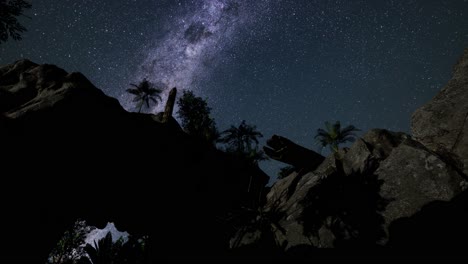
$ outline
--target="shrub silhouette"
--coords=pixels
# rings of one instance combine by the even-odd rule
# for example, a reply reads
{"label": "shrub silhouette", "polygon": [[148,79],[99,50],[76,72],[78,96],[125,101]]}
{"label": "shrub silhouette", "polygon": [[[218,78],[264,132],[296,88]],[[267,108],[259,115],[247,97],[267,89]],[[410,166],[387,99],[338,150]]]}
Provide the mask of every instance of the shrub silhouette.
{"label": "shrub silhouette", "polygon": [[214,145],[219,137],[219,133],[216,124],[215,120],[211,116],[211,109],[208,105],[207,100],[200,97],[195,96],[193,92],[184,90],[182,96],[178,99],[178,103],[179,109],[177,113],[180,119],[181,119],[182,127],[186,133],[204,139]]}

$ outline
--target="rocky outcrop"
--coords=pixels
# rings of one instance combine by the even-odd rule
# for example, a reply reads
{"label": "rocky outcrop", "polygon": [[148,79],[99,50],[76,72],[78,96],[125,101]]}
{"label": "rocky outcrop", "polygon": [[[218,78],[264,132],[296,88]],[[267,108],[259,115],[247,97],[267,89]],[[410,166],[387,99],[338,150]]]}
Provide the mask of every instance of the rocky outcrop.
{"label": "rocky outcrop", "polygon": [[290,140],[286,138],[277,135],[273,135],[267,142],[267,146],[263,147],[264,152],[271,158],[291,165],[297,168],[312,170],[318,167],[322,162],[325,158],[312,150],[308,149],[296,144]]}
{"label": "rocky outcrop", "polygon": [[429,102],[420,108],[413,114],[412,121],[412,132],[415,138],[430,149],[446,156],[453,161],[452,163],[459,167],[463,174],[468,175],[468,48],[463,56],[454,67],[453,76],[447,85]]}
{"label": "rocky outcrop", "polygon": [[[22,61],[0,68],[0,139],[1,171],[10,194],[2,192],[4,222],[10,246],[5,251],[10,256],[23,256],[18,250],[26,250],[31,257],[44,257],[68,224],[82,217],[92,224],[112,221],[130,233],[149,233],[153,238],[155,260],[178,256],[185,259],[196,257],[237,256],[282,258],[330,256],[325,249],[333,249],[348,256],[367,256],[371,253],[381,256],[466,256],[466,244],[457,241],[468,236],[467,127],[468,50],[455,68],[453,80],[430,102],[416,111],[412,121],[413,135],[380,129],[370,130],[349,148],[343,149],[325,158],[280,136],[272,136],[264,150],[272,158],[292,165],[296,168],[290,175],[276,182],[269,190],[264,187],[269,179],[259,168],[245,161],[216,150],[211,145],[185,134],[174,119],[164,123],[164,114],[153,115],[129,113],[123,110],[115,99],[107,97],[80,74],[67,72],[51,65],[38,65],[28,61]],[[69,206],[60,206],[57,201],[66,201]]]}
{"label": "rocky outcrop", "polygon": [[107,96],[93,85],[81,73],[69,73],[53,65],[38,65],[27,60],[23,60],[0,68],[0,148],[2,185],[7,192],[2,192],[2,216],[2,226],[6,232],[5,239],[9,241],[0,258],[6,262],[26,260],[44,262],[49,252],[67,228],[79,218],[84,219],[93,226],[103,226],[110,221],[115,222],[119,229],[134,234],[146,234],[154,238],[150,246],[154,250],[152,256],[157,260],[180,257],[185,258],[222,255],[226,253],[230,237],[234,231],[229,217],[240,208],[256,208],[260,202],[268,177],[255,165],[217,150],[209,144],[184,133],[172,117],[169,122],[161,122],[163,115],[140,114],[126,112],[116,99]]}
{"label": "rocky outcrop", "polygon": [[[468,236],[467,220],[468,216],[467,163],[468,151],[468,50],[455,67],[454,76],[447,86],[430,102],[417,110],[413,116],[412,125],[414,137],[403,133],[377,129],[369,131],[349,148],[341,149],[321,162],[315,167],[299,170],[276,182],[267,195],[267,201],[250,225],[240,230],[232,240],[231,247],[240,249],[270,247],[270,251],[274,251],[283,256],[305,255],[314,258],[320,257],[325,251],[317,250],[326,248],[361,256],[376,252],[380,256],[417,256],[468,257],[462,252],[467,243],[459,242],[459,238]],[[290,164],[310,159],[306,153],[296,160],[294,154],[285,161]],[[275,154],[283,149],[276,147]]]}
{"label": "rocky outcrop", "polygon": [[[464,180],[451,165],[444,162],[439,156],[412,139],[409,135],[382,130],[372,130],[353,144],[349,150],[340,152],[330,156],[314,171],[303,173],[294,173],[276,183],[268,194],[264,212],[273,219],[268,232],[272,232],[277,246],[286,250],[305,245],[317,248],[376,247],[386,245],[389,238],[389,226],[395,220],[414,215],[425,205],[434,201],[449,201],[461,192],[461,184]],[[253,237],[250,233],[247,237]]]}

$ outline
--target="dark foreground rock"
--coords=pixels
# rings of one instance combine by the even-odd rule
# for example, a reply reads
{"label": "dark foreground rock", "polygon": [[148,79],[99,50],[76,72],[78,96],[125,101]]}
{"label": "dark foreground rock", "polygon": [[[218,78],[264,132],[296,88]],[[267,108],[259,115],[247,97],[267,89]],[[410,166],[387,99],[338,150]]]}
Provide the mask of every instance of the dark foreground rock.
{"label": "dark foreground rock", "polygon": [[[291,248],[305,245],[317,248],[377,247],[386,245],[389,238],[388,228],[394,220],[414,215],[425,205],[434,201],[449,201],[462,191],[461,187],[464,180],[454,168],[444,162],[440,157],[406,135],[401,133],[394,133],[384,130],[371,130],[354,144],[349,150],[330,156],[315,171],[294,173],[276,183],[267,196],[267,204],[263,207],[264,214],[274,215],[274,222],[270,222],[270,230],[277,246],[287,251]],[[249,233],[246,237],[253,236]]]}
{"label": "dark foreground rock", "polygon": [[421,258],[431,260],[468,259],[466,238],[468,234],[468,196],[466,119],[468,100],[468,52],[455,67],[453,79],[436,97],[413,115],[413,135],[381,129],[370,130],[351,146],[325,158],[282,137],[274,136],[264,150],[270,157],[295,166],[294,172],[277,182],[270,188],[264,188],[269,178],[257,167],[216,150],[212,146],[184,133],[175,120],[163,115],[135,114],[124,111],[116,100],[106,96],[80,74],[69,74],[54,66],[21,61],[0,69],[0,138],[1,172],[4,180],[2,196],[2,225],[7,233],[8,244],[2,257],[9,259],[43,259],[65,229],[78,218],[85,218],[92,226],[114,221],[119,228],[135,234],[150,234],[152,260],[230,259],[235,260],[369,260]]}
{"label": "dark foreground rock", "polygon": [[36,262],[44,262],[49,252],[67,228],[78,218],[86,219],[89,224],[102,227],[109,221],[115,222],[118,228],[134,234],[146,234],[150,236],[152,258],[156,260],[227,255],[229,237],[234,233],[234,225],[227,219],[240,208],[257,208],[268,178],[259,168],[215,149],[209,144],[185,134],[172,117],[168,122],[158,122],[162,115],[139,114],[126,112],[116,100],[105,95],[79,73],[69,73],[53,65],[39,65],[25,60],[0,68],[0,148],[2,184],[2,225],[5,240],[10,241],[3,249],[0,258],[7,260],[32,260]]}

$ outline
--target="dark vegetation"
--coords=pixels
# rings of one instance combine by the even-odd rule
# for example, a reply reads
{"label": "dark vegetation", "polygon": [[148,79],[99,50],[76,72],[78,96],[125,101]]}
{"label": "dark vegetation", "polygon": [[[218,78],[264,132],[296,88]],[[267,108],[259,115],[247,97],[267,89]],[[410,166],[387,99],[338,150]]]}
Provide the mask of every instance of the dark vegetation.
{"label": "dark vegetation", "polygon": [[148,240],[148,236],[137,237],[133,236],[129,236],[125,241],[123,237],[118,238],[114,243],[112,235],[109,231],[105,237],[90,244],[85,243],[86,236],[95,228],[87,225],[85,221],[78,220],[73,227],[66,231],[58,243],[49,256],[47,263],[52,264],[58,264],[62,263],[71,264],[122,264],[126,263],[131,264],[148,263],[149,259],[147,247]]}
{"label": "dark vegetation", "polygon": [[74,225],[74,226],[65,231],[62,237],[54,248],[49,255],[48,259],[48,263],[54,264],[57,263],[78,263],[82,257],[86,255],[85,245],[84,245],[86,237],[94,228],[87,225],[85,220],[77,220]]}
{"label": "dark vegetation", "polygon": [[25,27],[18,21],[18,17],[27,17],[23,13],[26,9],[30,9],[32,6],[29,2],[22,0],[0,0],[0,43],[5,42],[10,38],[17,41],[22,39],[21,33],[27,31]]}
{"label": "dark vegetation", "polygon": [[346,126],[348,127],[341,128],[341,124],[340,121],[336,121],[333,125],[328,122],[325,122],[325,129],[318,129],[315,137],[320,143],[322,147],[329,146],[331,151],[337,153],[339,145],[348,142],[354,142],[356,135],[352,132],[361,131],[352,125]]}
{"label": "dark vegetation", "polygon": [[[263,137],[262,133],[257,130],[256,126],[248,124],[244,119],[238,126],[232,126],[220,133],[217,128],[215,120],[211,117],[211,109],[208,105],[207,100],[197,96],[191,91],[183,91],[177,102],[179,108],[177,113],[181,123],[181,128],[195,140],[204,143],[197,147],[219,149],[235,159],[244,162],[246,166],[254,166],[258,169],[258,162],[268,159],[264,152],[259,149],[259,138]],[[84,230],[90,231],[90,227],[78,221],[74,228],[65,233],[49,257],[50,263],[86,263],[90,260],[94,263],[143,263],[147,253],[135,251],[140,247],[133,239],[126,243],[119,241],[113,244],[110,235],[93,245],[84,245]],[[237,232],[246,232],[253,228],[266,229],[280,218],[273,212],[262,212],[260,207],[266,193],[258,192],[259,188],[263,188],[254,177],[254,173],[250,173],[247,185],[244,190],[237,190],[251,195],[253,187],[255,197],[248,198],[250,202],[240,204],[237,209],[233,208],[217,216],[226,230],[230,230],[231,235]],[[145,79],[137,85],[133,85],[135,89],[127,89],[128,92],[135,96],[136,109],[140,112],[144,104],[149,110],[150,102],[157,103],[161,100],[162,89],[154,88],[153,84]],[[324,142],[336,148],[351,137],[350,132],[356,130],[352,125],[341,131],[338,121],[325,135],[324,130],[319,129],[317,137],[322,136]],[[279,180],[298,170],[293,166],[288,166],[281,169],[278,175]],[[255,227],[247,225],[253,219],[264,219],[259,222],[255,221]],[[235,254],[245,254],[245,250],[234,250]],[[313,218],[317,221],[323,221],[318,218]],[[336,209],[338,213],[341,207]],[[261,254],[262,250],[256,253]],[[330,195],[334,197],[339,195]]]}
{"label": "dark vegetation", "polygon": [[191,135],[199,138],[208,142],[214,146],[219,138],[219,133],[214,118],[211,117],[211,109],[208,105],[207,100],[200,97],[195,96],[192,91],[184,90],[182,95],[177,101],[179,108],[177,114],[181,121],[181,125],[185,132]]}
{"label": "dark vegetation", "polygon": [[[21,74],[38,66],[26,60],[20,62],[13,68],[1,68],[0,110],[0,139],[10,138],[2,142],[3,170],[26,176],[22,179],[12,178],[11,186],[22,186],[23,179],[30,183],[26,186],[10,189],[22,197],[40,197],[8,205],[3,209],[15,217],[4,220],[4,225],[22,228],[6,231],[13,247],[6,247],[5,260],[47,261],[55,263],[137,263],[172,258],[184,250],[186,258],[232,256],[229,250],[229,239],[243,226],[257,217],[270,221],[269,216],[259,209],[265,201],[268,178],[258,167],[258,162],[269,159],[259,147],[259,140],[264,135],[255,126],[244,121],[219,133],[206,99],[196,96],[190,91],[184,91],[177,102],[182,131],[171,116],[159,123],[154,118],[125,112],[115,99],[108,98],[79,73],[70,74],[52,65],[40,66],[37,75],[47,77],[39,82],[33,74],[23,80],[22,89],[12,92],[8,89],[19,83]],[[20,33],[27,30],[15,19],[31,6],[24,1],[1,1],[1,41],[21,39]],[[126,90],[132,96],[138,113],[160,103],[163,90],[146,79]],[[131,241],[112,243],[109,236],[92,246],[84,244],[85,236],[96,226],[102,226],[108,221],[115,221],[121,230],[128,230],[133,235]],[[20,107],[30,107],[25,103],[36,98],[38,109],[26,115],[16,112]],[[62,91],[60,87],[67,82],[77,83],[80,89],[70,88]],[[51,207],[58,199],[74,206]],[[157,185],[149,184],[147,174],[156,176]],[[159,218],[152,208],[156,208],[169,218]],[[96,190],[90,197],[85,194],[91,185]],[[132,180],[123,180],[112,175],[128,175]],[[112,190],[125,189],[128,195],[116,194]],[[141,249],[141,240],[134,237],[145,238],[145,249]],[[22,244],[28,253],[21,252],[17,244]],[[48,175],[41,179],[27,175]],[[92,226],[76,219],[87,219]],[[144,155],[148,150],[155,150],[150,156]],[[34,154],[18,160],[25,153]],[[158,228],[171,225],[177,229]],[[180,237],[185,238],[185,243],[180,244]],[[53,164],[59,164],[56,169],[52,169]],[[169,196],[171,201],[163,203]],[[157,165],[157,172],[151,169]],[[155,255],[155,248],[161,253]]]}
{"label": "dark vegetation", "polygon": [[225,152],[246,160],[257,166],[259,161],[268,160],[263,151],[259,149],[259,139],[264,136],[257,130],[256,126],[247,124],[244,119],[239,126],[232,125],[229,129],[219,132],[215,120],[211,116],[211,112],[212,108],[208,106],[207,100],[197,96],[191,91],[184,90],[182,95],[177,102],[179,107],[178,116],[181,121],[181,125],[184,131],[188,134],[203,140],[214,146],[219,143],[226,145],[220,148]]}

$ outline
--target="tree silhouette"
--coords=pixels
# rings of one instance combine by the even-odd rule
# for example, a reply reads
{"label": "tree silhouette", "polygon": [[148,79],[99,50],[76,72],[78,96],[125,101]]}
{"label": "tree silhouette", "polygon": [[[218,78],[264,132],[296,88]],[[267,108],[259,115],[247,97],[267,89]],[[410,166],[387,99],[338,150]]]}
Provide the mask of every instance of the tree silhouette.
{"label": "tree silhouette", "polygon": [[84,246],[86,235],[94,229],[94,227],[88,226],[84,220],[77,220],[74,225],[71,229],[66,231],[63,236],[59,241],[56,246],[49,255],[48,259],[48,263],[52,264],[75,263],[79,263],[79,261],[85,253],[85,246]]}
{"label": "tree silhouette", "polygon": [[240,153],[244,153],[249,152],[252,148],[252,143],[255,143],[255,145],[258,145],[258,138],[264,136],[260,132],[256,130],[256,126],[246,124],[244,119],[238,127],[232,126],[228,129],[222,132],[221,135],[220,142],[228,144],[231,148]]}
{"label": "tree silhouette", "polygon": [[258,138],[264,137],[260,132],[256,130],[256,126],[248,125],[244,119],[238,127],[232,126],[228,129],[222,132],[220,136],[219,142],[227,144],[228,146],[226,149],[227,152],[233,153],[244,157],[255,163],[262,160],[266,160],[267,158],[262,150],[259,150],[258,145]]}
{"label": "tree silhouette", "polygon": [[208,105],[207,100],[200,97],[195,96],[193,92],[191,91],[184,90],[182,96],[178,100],[178,104],[179,108],[177,113],[180,119],[181,119],[182,127],[186,133],[197,137],[202,138],[211,143],[214,144],[219,137],[219,133],[214,119],[211,116],[211,109]]}
{"label": "tree silhouette", "polygon": [[148,237],[144,236],[138,239],[130,236],[128,241],[124,242],[122,238],[113,243],[110,231],[106,236],[98,241],[99,242],[94,241],[94,246],[87,244],[85,248],[88,257],[81,258],[81,264],[130,264],[149,263],[146,244]]}
{"label": "tree silhouette", "polygon": [[340,121],[336,121],[336,123],[332,125],[328,122],[325,122],[325,129],[317,129],[317,133],[315,137],[321,143],[322,147],[329,145],[332,152],[337,152],[339,144],[347,142],[353,142],[356,135],[352,132],[357,131],[361,131],[352,125],[350,125],[342,129],[341,128]]}
{"label": "tree silhouette", "polygon": [[138,85],[133,84],[129,84],[136,88],[132,88],[126,89],[126,93],[127,92],[135,96],[133,100],[137,105],[135,106],[139,109],[137,113],[141,113],[141,109],[145,103],[148,109],[150,106],[150,102],[152,102],[157,105],[159,101],[163,100],[162,99],[160,95],[162,93],[162,89],[156,88],[152,86],[154,85],[150,82],[145,78],[145,79],[138,84]]}
{"label": "tree silhouette", "polygon": [[20,16],[26,16],[23,13],[24,9],[29,9],[33,5],[23,0],[0,0],[0,43],[7,41],[10,36],[15,41],[22,40],[21,33],[27,31],[25,27],[18,22],[17,17]]}

